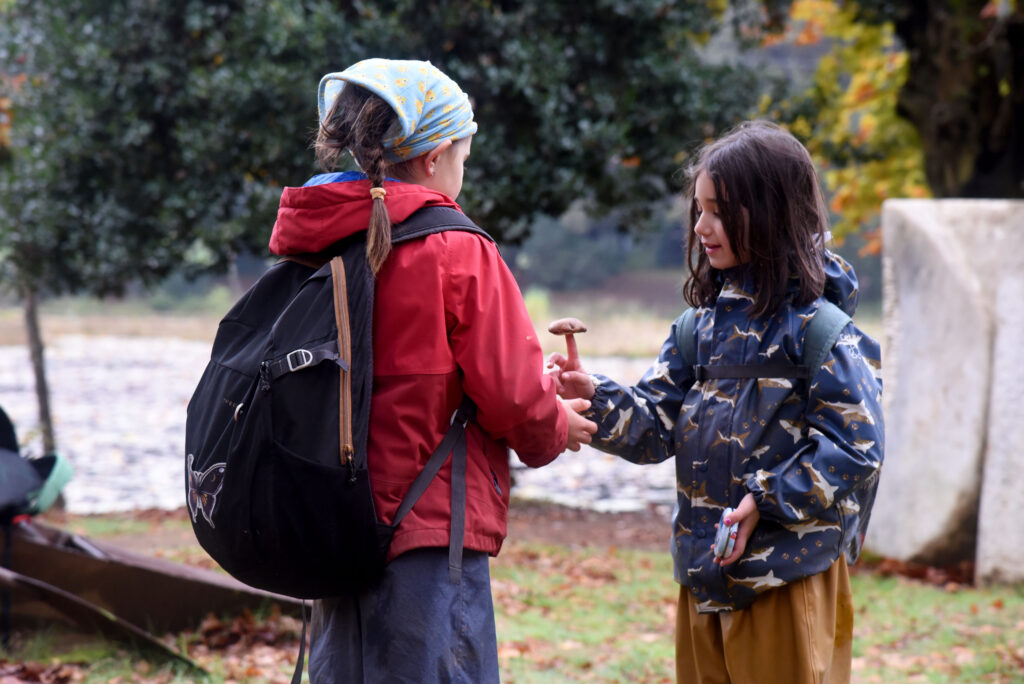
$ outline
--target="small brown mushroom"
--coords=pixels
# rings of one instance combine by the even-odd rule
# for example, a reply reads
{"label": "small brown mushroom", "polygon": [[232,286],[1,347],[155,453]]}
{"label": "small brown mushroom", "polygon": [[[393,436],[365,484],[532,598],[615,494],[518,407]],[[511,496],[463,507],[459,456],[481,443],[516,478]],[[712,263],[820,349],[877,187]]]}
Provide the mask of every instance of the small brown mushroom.
{"label": "small brown mushroom", "polygon": [[583,333],[587,331],[587,327],[579,319],[570,317],[556,320],[551,323],[548,328],[549,332],[555,335],[565,336],[566,340],[568,361],[567,365],[571,368],[575,367],[579,365],[577,345],[573,335],[576,333]]}

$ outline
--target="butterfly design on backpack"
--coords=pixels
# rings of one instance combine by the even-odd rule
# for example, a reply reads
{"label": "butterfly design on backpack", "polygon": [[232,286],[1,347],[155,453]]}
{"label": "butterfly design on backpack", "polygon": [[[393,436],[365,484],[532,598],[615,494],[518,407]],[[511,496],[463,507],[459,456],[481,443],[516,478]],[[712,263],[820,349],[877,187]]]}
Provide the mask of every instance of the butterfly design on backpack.
{"label": "butterfly design on backpack", "polygon": [[215,527],[212,518],[213,511],[216,505],[216,499],[223,485],[226,468],[226,463],[215,463],[201,473],[192,469],[194,455],[189,453],[186,471],[188,482],[187,501],[193,522],[197,521],[197,516],[200,511],[204,518],[211,527]]}

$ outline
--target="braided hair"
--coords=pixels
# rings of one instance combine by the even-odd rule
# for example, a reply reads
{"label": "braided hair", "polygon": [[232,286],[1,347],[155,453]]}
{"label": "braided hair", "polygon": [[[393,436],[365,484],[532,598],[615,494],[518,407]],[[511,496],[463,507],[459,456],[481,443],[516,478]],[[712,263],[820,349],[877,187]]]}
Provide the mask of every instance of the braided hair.
{"label": "braided hair", "polygon": [[[381,188],[388,168],[384,155],[383,142],[397,124],[397,114],[383,99],[358,85],[351,84],[343,89],[320,126],[314,146],[317,160],[325,171],[331,171],[340,165],[347,149],[371,182],[371,188]],[[383,198],[383,193],[371,193],[374,197],[367,233],[366,248],[367,257],[372,273],[376,275],[390,253],[392,223]]]}

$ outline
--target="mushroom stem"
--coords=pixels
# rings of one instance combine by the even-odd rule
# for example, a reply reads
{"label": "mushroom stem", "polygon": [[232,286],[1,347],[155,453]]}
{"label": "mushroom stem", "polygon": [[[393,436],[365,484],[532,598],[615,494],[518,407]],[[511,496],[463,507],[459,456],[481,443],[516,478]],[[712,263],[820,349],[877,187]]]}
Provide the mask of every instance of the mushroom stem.
{"label": "mushroom stem", "polygon": [[570,368],[576,368],[579,364],[579,360],[577,344],[572,333],[570,333],[565,335],[565,339],[567,347],[567,366]]}

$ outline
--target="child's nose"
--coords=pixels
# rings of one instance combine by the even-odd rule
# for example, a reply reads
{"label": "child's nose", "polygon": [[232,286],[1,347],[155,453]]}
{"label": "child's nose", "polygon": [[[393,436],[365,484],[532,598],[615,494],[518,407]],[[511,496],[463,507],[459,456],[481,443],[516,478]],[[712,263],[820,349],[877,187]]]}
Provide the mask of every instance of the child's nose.
{"label": "child's nose", "polygon": [[706,223],[703,219],[704,215],[702,214],[695,223],[694,228],[694,232],[699,235],[707,235],[707,229]]}

